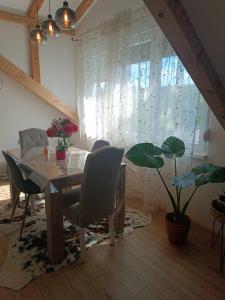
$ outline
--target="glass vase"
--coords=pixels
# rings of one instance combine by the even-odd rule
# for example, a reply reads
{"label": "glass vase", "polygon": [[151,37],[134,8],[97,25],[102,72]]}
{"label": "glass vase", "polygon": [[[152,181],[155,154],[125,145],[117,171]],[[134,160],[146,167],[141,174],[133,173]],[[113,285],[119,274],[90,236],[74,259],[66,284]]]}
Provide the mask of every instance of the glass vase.
{"label": "glass vase", "polygon": [[59,160],[65,160],[66,158],[66,150],[61,150],[56,148],[56,159]]}

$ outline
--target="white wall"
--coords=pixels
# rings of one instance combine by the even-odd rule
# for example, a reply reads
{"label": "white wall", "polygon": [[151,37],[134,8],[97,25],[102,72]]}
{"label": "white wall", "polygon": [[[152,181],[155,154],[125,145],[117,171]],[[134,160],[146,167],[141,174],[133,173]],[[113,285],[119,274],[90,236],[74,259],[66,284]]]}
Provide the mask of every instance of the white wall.
{"label": "white wall", "polygon": [[[92,8],[79,25],[78,30],[81,32],[92,29],[102,22],[108,19],[113,17],[113,15],[125,9],[129,8],[134,9],[140,7],[144,5],[142,0],[97,0],[96,4]],[[214,199],[221,190],[222,185],[218,184],[210,184],[200,188],[192,202],[189,208],[188,213],[194,221],[207,228],[211,228],[211,218],[209,214],[209,209],[211,201]],[[201,160],[196,160],[195,163],[200,164],[208,161],[216,164],[225,166],[225,132],[215,118],[213,114],[211,114],[210,125],[210,138],[208,150],[208,156],[205,161]],[[163,203],[162,206],[165,209],[171,209],[169,199],[167,203]],[[159,178],[159,181],[158,179],[159,189],[164,189]],[[225,187],[225,184],[222,186]]]}
{"label": "white wall", "polygon": [[48,39],[47,44],[40,47],[40,58],[41,78],[42,84],[47,87],[58,96],[69,106],[74,109],[75,105],[75,67],[74,48],[74,44],[71,40],[71,36],[66,35],[62,35],[57,39]]}
{"label": "white wall", "polygon": [[[207,228],[211,229],[212,223],[212,219],[209,214],[209,210],[210,204],[212,200],[216,199],[217,195],[222,192],[222,188],[225,189],[225,183],[223,184],[209,184],[201,187],[197,193],[190,207],[189,214],[194,220],[203,226]],[[208,145],[208,154],[207,158],[205,162],[210,162],[217,165],[225,166],[225,131],[216,119],[212,112],[211,114],[210,123],[210,139]],[[198,161],[198,163],[203,163],[204,161]]]}
{"label": "white wall", "polygon": [[144,4],[142,0],[96,0],[95,3],[82,20],[77,29],[81,32],[91,29],[102,22],[103,22],[108,19],[113,17],[116,14],[123,10],[128,9],[128,8],[133,9],[144,6]]}
{"label": "white wall", "polygon": [[[18,148],[18,131],[26,128],[35,127],[45,129],[48,127],[52,119],[63,115],[54,109],[32,93],[4,74],[0,72],[0,79],[4,86],[0,91],[0,150],[14,148]],[[40,46],[40,56],[41,78],[42,84],[62,99],[62,101],[75,110],[75,72],[74,45],[70,39],[70,36],[63,36],[56,40],[49,40],[45,46]],[[0,21],[0,53],[24,71],[30,74],[29,44],[28,41],[29,36],[26,26]],[[0,174],[3,170],[4,166],[0,163]],[[2,157],[0,154],[0,161],[2,161]]]}

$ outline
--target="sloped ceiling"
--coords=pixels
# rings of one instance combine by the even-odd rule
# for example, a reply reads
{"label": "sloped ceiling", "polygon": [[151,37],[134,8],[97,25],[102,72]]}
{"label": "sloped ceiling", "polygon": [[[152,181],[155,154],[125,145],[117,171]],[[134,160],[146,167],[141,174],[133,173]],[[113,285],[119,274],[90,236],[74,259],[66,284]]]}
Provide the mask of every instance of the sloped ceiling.
{"label": "sloped ceiling", "polygon": [[[0,0],[0,9],[14,11],[25,15],[30,6],[33,1],[34,0]],[[61,7],[62,7],[63,1],[64,0],[51,0],[51,11],[54,16],[56,10]],[[48,5],[49,1],[45,0],[40,10],[39,15],[45,17],[48,13]],[[82,1],[83,0],[69,0],[68,2],[70,7],[74,9],[76,9],[78,6]]]}
{"label": "sloped ceiling", "polygon": [[181,0],[181,1],[192,24],[202,43],[204,48],[208,54],[211,61],[224,87],[225,87],[225,0]]}
{"label": "sloped ceiling", "polygon": [[[225,15],[225,0],[181,0],[182,3],[205,49],[208,54],[211,61],[220,79],[225,87]],[[14,10],[23,14],[25,14],[33,0],[0,0],[0,9],[9,10]],[[61,7],[63,0],[51,0],[51,9],[53,16],[57,8]],[[48,0],[45,1],[40,11],[40,16],[46,16],[48,12]],[[69,0],[69,6],[76,9],[83,0]]]}

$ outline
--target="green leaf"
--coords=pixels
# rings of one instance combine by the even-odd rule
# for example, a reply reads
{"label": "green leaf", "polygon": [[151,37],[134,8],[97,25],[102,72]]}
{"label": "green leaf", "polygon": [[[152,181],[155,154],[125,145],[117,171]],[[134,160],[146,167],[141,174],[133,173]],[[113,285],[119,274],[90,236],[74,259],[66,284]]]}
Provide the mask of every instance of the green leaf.
{"label": "green leaf", "polygon": [[196,167],[192,169],[192,173],[193,171],[198,177],[195,183],[197,187],[198,186],[203,185],[209,183],[209,182],[214,183],[218,183],[225,182],[225,167],[222,167],[211,164],[203,164],[201,165]]}
{"label": "green leaf", "polygon": [[182,157],[184,155],[185,151],[185,145],[183,141],[173,136],[168,137],[163,143],[161,147],[162,150],[164,155],[168,158],[178,157]]}
{"label": "green leaf", "polygon": [[203,174],[201,175],[197,178],[197,179],[195,183],[196,186],[200,186],[206,184],[210,182],[209,174]]}
{"label": "green leaf", "polygon": [[196,178],[197,180],[197,175],[195,173],[191,172],[182,176],[178,176],[173,178],[172,181],[172,185],[182,189],[185,188],[189,187],[195,184]]}
{"label": "green leaf", "polygon": [[225,167],[216,167],[211,173],[209,177],[210,178],[210,182],[215,183],[220,183],[225,182]]}
{"label": "green leaf", "polygon": [[141,167],[154,168],[161,168],[164,164],[164,160],[159,156],[163,153],[162,152],[161,148],[155,146],[151,143],[139,143],[141,144],[137,144],[129,149],[129,150],[126,154],[126,158],[134,164]]}
{"label": "green leaf", "polygon": [[193,168],[192,171],[193,172],[196,174],[203,174],[212,172],[215,168],[216,168],[218,167],[212,164],[203,164],[199,166]]}

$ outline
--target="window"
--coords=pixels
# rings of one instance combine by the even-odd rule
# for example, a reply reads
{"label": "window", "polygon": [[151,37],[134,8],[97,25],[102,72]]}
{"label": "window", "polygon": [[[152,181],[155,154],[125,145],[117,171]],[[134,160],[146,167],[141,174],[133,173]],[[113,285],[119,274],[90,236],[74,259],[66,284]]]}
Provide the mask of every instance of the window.
{"label": "window", "polygon": [[82,72],[77,76],[81,78],[79,86],[80,90],[79,98],[84,118],[83,124],[87,138],[105,138],[116,144],[120,144],[128,147],[134,143],[150,141],[159,145],[169,136],[173,135],[185,141],[187,147],[191,152],[194,143],[198,152],[202,152],[205,145],[202,137],[206,128],[207,112],[207,106],[190,76],[157,26],[150,29],[140,18],[138,25],[134,22],[129,25],[128,19],[124,24],[124,17],[120,23],[116,22],[108,28],[105,27],[89,36],[81,46],[80,52],[82,56],[77,62]]}

